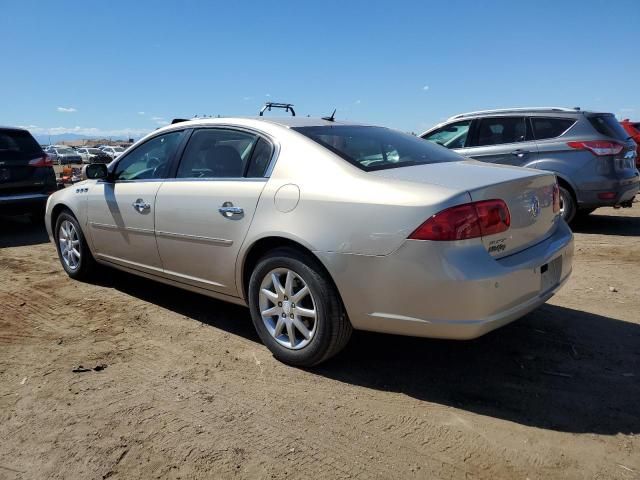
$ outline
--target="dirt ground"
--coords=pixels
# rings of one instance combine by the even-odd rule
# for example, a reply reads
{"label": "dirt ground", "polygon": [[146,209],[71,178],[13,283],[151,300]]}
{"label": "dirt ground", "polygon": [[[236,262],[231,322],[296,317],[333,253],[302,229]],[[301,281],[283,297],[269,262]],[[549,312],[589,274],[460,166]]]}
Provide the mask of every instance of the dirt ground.
{"label": "dirt ground", "polygon": [[[300,370],[278,363],[259,342],[247,310],[108,269],[97,285],[72,281],[64,273],[43,229],[18,220],[0,222],[0,479],[265,478],[329,479],[333,478],[516,479],[631,479],[640,476],[640,206],[625,210],[602,209],[577,228],[574,274],[564,289],[546,305],[518,321],[470,343],[355,333],[345,352],[315,370]],[[90,371],[73,372],[81,365]]]}

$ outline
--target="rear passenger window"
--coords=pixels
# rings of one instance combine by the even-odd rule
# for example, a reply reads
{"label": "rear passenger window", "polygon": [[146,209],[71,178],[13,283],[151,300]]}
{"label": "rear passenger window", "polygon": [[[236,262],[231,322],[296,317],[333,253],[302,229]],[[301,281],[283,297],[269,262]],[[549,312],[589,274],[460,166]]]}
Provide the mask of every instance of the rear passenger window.
{"label": "rear passenger window", "polygon": [[471,146],[487,146],[504,144],[522,142],[527,139],[527,132],[526,121],[524,117],[490,117],[479,120],[477,130],[475,134],[475,140]]}
{"label": "rear passenger window", "polygon": [[273,151],[272,145],[267,141],[262,138],[259,138],[255,147],[247,172],[246,177],[251,178],[257,178],[264,177],[272,157]]}
{"label": "rear passenger window", "polygon": [[587,118],[596,131],[603,135],[625,141],[628,136],[625,131],[615,118],[613,115],[594,115]]}
{"label": "rear passenger window", "polygon": [[531,120],[533,125],[534,135],[536,139],[540,140],[558,137],[568,130],[575,122],[575,121],[571,119],[549,118],[532,117]]}
{"label": "rear passenger window", "polygon": [[197,129],[191,137],[178,167],[177,178],[238,178],[243,176],[248,161],[259,137],[249,133],[232,130],[216,129]]}

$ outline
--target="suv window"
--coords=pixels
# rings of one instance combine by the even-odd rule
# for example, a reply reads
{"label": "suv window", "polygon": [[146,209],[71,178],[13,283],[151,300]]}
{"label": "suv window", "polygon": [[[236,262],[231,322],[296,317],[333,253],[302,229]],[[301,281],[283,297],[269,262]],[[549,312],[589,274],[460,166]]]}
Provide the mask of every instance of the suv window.
{"label": "suv window", "polygon": [[175,131],[154,137],[130,152],[119,161],[115,167],[114,176],[114,180],[131,180],[154,179],[165,178],[167,174],[170,160],[175,149],[183,132],[181,131]]}
{"label": "suv window", "polygon": [[553,118],[531,117],[533,128],[535,138],[539,140],[558,137],[568,130],[576,121],[572,119]]}
{"label": "suv window", "polygon": [[465,146],[471,122],[471,119],[459,122],[453,123],[440,128],[421,138],[423,138],[448,148],[462,148]]}
{"label": "suv window", "polygon": [[28,160],[42,155],[42,150],[40,146],[31,135],[28,131],[6,129],[8,130],[0,130],[0,160]]}
{"label": "suv window", "polygon": [[243,176],[247,162],[259,137],[253,134],[232,130],[210,128],[196,130],[192,135],[182,157],[176,177],[181,178],[238,178]]}
{"label": "suv window", "polygon": [[618,122],[613,115],[607,114],[609,115],[595,115],[587,117],[589,121],[596,131],[603,135],[625,141],[629,136]]}
{"label": "suv window", "polygon": [[527,139],[527,130],[525,117],[487,117],[479,120],[472,146],[487,146],[522,142]]}

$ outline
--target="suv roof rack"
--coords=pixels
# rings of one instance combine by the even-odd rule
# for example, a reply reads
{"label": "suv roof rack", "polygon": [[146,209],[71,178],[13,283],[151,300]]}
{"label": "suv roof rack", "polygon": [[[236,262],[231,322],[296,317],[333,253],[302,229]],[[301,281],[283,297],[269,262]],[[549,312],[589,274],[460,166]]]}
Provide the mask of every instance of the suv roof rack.
{"label": "suv roof rack", "polygon": [[482,110],[464,113],[452,116],[448,120],[483,114],[506,113],[531,112],[542,113],[569,112],[573,113],[581,111],[580,107],[569,108],[563,107],[534,107],[530,108],[522,107],[520,108],[494,109],[488,110]]}
{"label": "suv roof rack", "polygon": [[259,116],[263,116],[263,114],[266,110],[271,111],[272,108],[280,108],[285,110],[285,112],[291,112],[292,116],[296,116],[295,112],[293,108],[294,104],[284,103],[266,102],[259,112]]}

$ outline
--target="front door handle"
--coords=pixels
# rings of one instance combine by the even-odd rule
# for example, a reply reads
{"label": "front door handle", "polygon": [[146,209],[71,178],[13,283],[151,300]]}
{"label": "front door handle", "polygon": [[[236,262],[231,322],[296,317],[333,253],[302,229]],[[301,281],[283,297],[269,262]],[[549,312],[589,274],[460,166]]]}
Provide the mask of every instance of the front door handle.
{"label": "front door handle", "polygon": [[145,203],[143,199],[137,199],[132,205],[139,213],[143,213],[146,211],[150,210],[151,206],[149,203]]}
{"label": "front door handle", "polygon": [[523,158],[527,156],[530,152],[525,150],[518,149],[512,152],[511,153],[511,154],[519,158]]}
{"label": "front door handle", "polygon": [[244,212],[242,208],[240,207],[233,206],[232,202],[226,202],[219,208],[219,212],[226,218],[232,218],[242,216]]}

